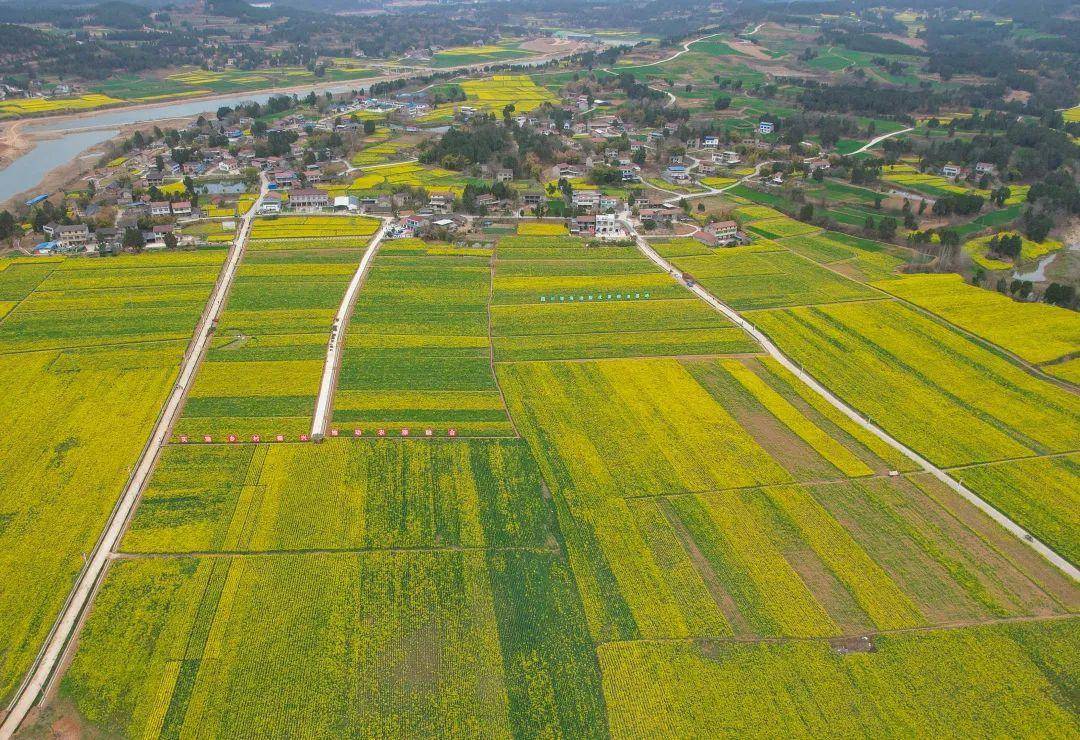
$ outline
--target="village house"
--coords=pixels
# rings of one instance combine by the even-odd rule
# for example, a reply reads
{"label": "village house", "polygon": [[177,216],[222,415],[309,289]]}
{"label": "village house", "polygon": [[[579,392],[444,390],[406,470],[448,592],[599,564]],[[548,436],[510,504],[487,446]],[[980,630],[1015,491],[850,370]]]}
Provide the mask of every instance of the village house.
{"label": "village house", "polygon": [[714,237],[718,244],[728,245],[737,243],[741,240],[738,229],[738,224],[733,220],[725,220],[716,222],[709,224],[705,227],[705,231]]}
{"label": "village house", "polygon": [[690,179],[687,167],[680,165],[670,165],[664,172],[662,176],[664,180],[673,184],[685,184]]}
{"label": "village house", "polygon": [[355,212],[359,210],[360,204],[359,197],[352,195],[339,195],[334,198],[333,207],[334,211],[344,211]]}
{"label": "village house", "polygon": [[986,162],[978,162],[975,166],[975,172],[981,175],[985,174],[988,175],[994,175],[996,169],[994,164]]}
{"label": "village house", "polygon": [[440,214],[449,214],[453,211],[454,198],[452,193],[444,192],[438,192],[429,194],[429,200],[428,204],[433,213]]}
{"label": "village house", "polygon": [[587,236],[595,235],[596,225],[596,216],[589,215],[579,216],[571,220],[570,225],[570,230],[572,234]]}
{"label": "village house", "polygon": [[527,191],[522,194],[522,201],[525,206],[534,207],[544,202],[545,194],[541,191]]}
{"label": "village house", "polygon": [[161,217],[170,216],[172,213],[171,204],[167,201],[155,201],[150,203],[149,208],[149,215],[152,217]]}
{"label": "village house", "polygon": [[639,216],[642,221],[651,221],[659,226],[663,228],[670,228],[675,220],[681,212],[679,209],[662,207],[652,207],[640,209]]}
{"label": "village house", "polygon": [[601,211],[616,210],[620,202],[617,197],[601,193],[599,198],[598,205]]}
{"label": "village house", "polygon": [[586,189],[582,189],[573,191],[572,201],[573,205],[580,208],[593,209],[599,206],[600,200],[600,193],[598,190]]}
{"label": "village house", "polygon": [[759,123],[758,130],[760,134],[765,135],[771,134],[775,129],[775,123],[768,121],[760,121]]}
{"label": "village house", "polygon": [[497,205],[500,201],[496,196],[490,193],[485,193],[476,197],[475,201],[477,206],[487,209],[491,209]]}
{"label": "village house", "polygon": [[701,147],[707,149],[714,149],[718,147],[719,143],[719,138],[720,137],[716,136],[709,135],[702,138]]}
{"label": "village house", "polygon": [[297,178],[296,173],[292,171],[278,171],[273,174],[273,180],[278,186],[287,188],[292,186],[296,182]]}
{"label": "village house", "polygon": [[277,214],[281,212],[282,208],[282,200],[281,196],[275,193],[268,193],[263,199],[259,211],[262,214]]}
{"label": "village house", "polygon": [[954,178],[960,175],[962,171],[959,166],[952,164],[947,164],[942,167],[941,174],[945,177],[950,178]]}
{"label": "village house", "polygon": [[289,199],[290,207],[294,209],[321,209],[330,206],[329,192],[312,188],[302,188],[290,190]]}
{"label": "village house", "polygon": [[54,240],[66,249],[84,247],[93,241],[93,236],[86,224],[69,224],[56,226],[52,235]]}
{"label": "village house", "polygon": [[559,163],[548,169],[546,176],[551,180],[565,179],[580,177],[582,173],[578,166],[566,163]]}
{"label": "village house", "polygon": [[96,231],[95,235],[98,247],[99,254],[113,254],[118,252],[122,249],[123,231],[117,228],[101,228]]}
{"label": "village house", "polygon": [[410,236],[414,236],[425,228],[430,222],[428,218],[424,216],[413,214],[402,219],[399,225],[399,231]]}
{"label": "village house", "polygon": [[171,205],[172,214],[176,216],[190,216],[193,211],[191,201],[174,201]]}
{"label": "village house", "polygon": [[596,216],[595,223],[594,232],[596,236],[605,239],[622,239],[627,235],[614,214],[609,215],[601,214]]}

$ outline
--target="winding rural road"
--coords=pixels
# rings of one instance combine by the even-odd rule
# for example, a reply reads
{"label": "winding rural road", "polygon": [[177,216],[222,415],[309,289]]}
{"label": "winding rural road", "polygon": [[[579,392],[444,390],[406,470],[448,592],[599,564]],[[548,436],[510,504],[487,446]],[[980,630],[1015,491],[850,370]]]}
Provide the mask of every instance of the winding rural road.
{"label": "winding rural road", "polygon": [[269,188],[264,175],[259,196],[244,218],[187,352],[182,361],[177,379],[135,468],[103,531],[34,664],[13,698],[8,714],[0,728],[0,740],[11,738],[49,682],[60,661],[65,649],[94,593],[115,548],[153,470],[163,445],[167,442],[213,331],[215,320],[221,313],[243,254],[253,221]]}
{"label": "winding rural road", "polygon": [[390,218],[384,218],[382,224],[368,245],[350,282],[337,312],[331,329],[326,358],[312,424],[311,436],[313,440],[324,438],[331,418],[332,403],[341,361],[341,353],[344,343],[346,329],[360,289],[369,270],[372,261],[392,221]]}
{"label": "winding rural road", "polygon": [[663,64],[673,60],[681,56],[689,51],[692,45],[709,38],[722,35],[721,33],[712,33],[684,43],[681,50],[666,58],[652,62],[635,65],[628,65],[611,68],[603,70],[610,73],[614,73],[620,70],[644,68]]}
{"label": "winding rural road", "polygon": [[914,130],[913,128],[910,127],[878,136],[874,138],[858,149],[843,156],[850,156],[861,153],[873,147],[882,141],[907,132]]}
{"label": "winding rural road", "polygon": [[676,278],[684,286],[754,338],[768,354],[844,415],[900,452],[917,464],[924,471],[932,475],[979,509],[1075,581],[1080,581],[1080,570],[1007,516],[971,491],[943,470],[897,440],[849,406],[788,357],[761,331],[737,312],[697,283],[689,284],[682,273],[655,251],[633,226],[629,212],[624,212],[621,216],[624,226],[634,239],[640,250],[659,267]]}

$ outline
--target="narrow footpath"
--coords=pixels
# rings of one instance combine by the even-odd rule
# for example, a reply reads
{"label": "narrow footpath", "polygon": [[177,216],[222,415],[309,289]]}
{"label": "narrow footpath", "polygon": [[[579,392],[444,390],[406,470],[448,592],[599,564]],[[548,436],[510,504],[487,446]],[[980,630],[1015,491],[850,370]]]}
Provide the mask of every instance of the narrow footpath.
{"label": "narrow footpath", "polygon": [[49,682],[60,661],[66,647],[94,594],[108,562],[151,475],[162,448],[166,444],[211,337],[215,321],[222,311],[243,254],[253,221],[268,191],[268,184],[264,175],[258,198],[244,217],[225,264],[181,364],[178,376],[150,437],[122,494],[113,510],[102,534],[91,553],[42,649],[12,701],[9,713],[0,727],[0,740],[11,738]]}
{"label": "narrow footpath", "polygon": [[378,248],[392,222],[391,218],[384,218],[382,224],[368,245],[350,282],[335,317],[331,330],[327,348],[327,353],[318,396],[316,402],[310,439],[317,440],[325,437],[332,415],[332,406],[341,360],[341,351],[344,344],[346,329],[354,308],[357,298]]}
{"label": "narrow footpath", "polygon": [[628,211],[622,214],[623,224],[641,251],[661,269],[674,276],[677,281],[745,331],[759,343],[768,354],[824,399],[850,419],[911,459],[924,471],[932,475],[986,514],[1075,581],[1080,581],[1080,570],[1007,516],[926,459],[894,438],[844,402],[788,357],[761,331],[736,311],[725,304],[699,284],[688,284],[681,272],[656,252],[638,232],[632,223]]}

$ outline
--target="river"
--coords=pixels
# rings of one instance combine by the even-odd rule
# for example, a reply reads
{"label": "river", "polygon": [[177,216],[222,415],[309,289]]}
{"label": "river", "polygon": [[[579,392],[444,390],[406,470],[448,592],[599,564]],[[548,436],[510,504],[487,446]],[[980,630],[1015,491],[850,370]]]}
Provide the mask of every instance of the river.
{"label": "river", "polygon": [[[364,90],[375,83],[407,76],[399,73],[348,81],[341,81],[297,88],[286,88],[134,107],[109,109],[98,112],[45,119],[36,123],[26,122],[22,133],[32,142],[33,147],[0,170],[0,205],[14,196],[31,190],[42,182],[49,172],[70,162],[82,152],[115,136],[121,127],[134,124],[178,120],[216,111],[220,106],[234,107],[245,102],[265,102],[275,95],[298,93],[305,96],[309,90],[339,94],[354,90]],[[569,55],[573,49],[560,54],[546,55],[510,63],[498,62],[460,68],[453,70],[462,73],[481,71],[487,67],[527,68],[540,65],[559,57]],[[411,76],[419,76],[430,72],[418,72]],[[450,69],[429,71],[445,73]]]}
{"label": "river", "polygon": [[[214,111],[223,106],[234,107],[241,103],[256,101],[262,103],[284,91],[272,91],[167,103],[157,105],[103,110],[99,112],[45,120],[24,125],[23,134],[32,141],[33,147],[0,170],[0,203],[31,189],[42,181],[49,172],[70,162],[82,152],[115,136],[123,126],[140,123],[163,122],[187,118]],[[348,83],[336,83],[312,88],[319,92],[340,93],[359,88],[360,81],[356,81],[356,87]],[[366,87],[377,79],[370,78],[362,81]]]}

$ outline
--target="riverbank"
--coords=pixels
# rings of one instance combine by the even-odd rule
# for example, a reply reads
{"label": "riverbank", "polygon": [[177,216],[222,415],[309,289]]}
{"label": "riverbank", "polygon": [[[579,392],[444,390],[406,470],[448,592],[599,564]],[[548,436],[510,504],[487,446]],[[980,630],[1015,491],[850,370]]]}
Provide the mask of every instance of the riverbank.
{"label": "riverbank", "polygon": [[27,121],[19,120],[0,123],[0,169],[4,168],[31,148],[32,144],[22,131]]}

